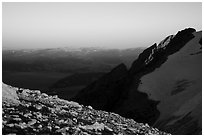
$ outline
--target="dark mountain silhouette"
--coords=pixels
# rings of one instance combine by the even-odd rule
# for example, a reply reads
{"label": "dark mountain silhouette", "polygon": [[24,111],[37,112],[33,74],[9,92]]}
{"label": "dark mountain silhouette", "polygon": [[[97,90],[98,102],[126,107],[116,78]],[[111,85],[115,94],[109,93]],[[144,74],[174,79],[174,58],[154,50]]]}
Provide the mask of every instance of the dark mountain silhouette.
{"label": "dark mountain silhouette", "polygon": [[[202,79],[201,74],[202,62],[201,64],[202,54],[196,54],[201,52],[201,42],[202,32],[196,32],[195,29],[189,28],[178,32],[176,35],[170,35],[158,44],[154,44],[143,51],[133,63],[129,71],[124,64],[121,64],[116,67],[110,72],[106,74],[79,92],[72,100],[76,101],[85,105],[90,105],[94,108],[117,113],[125,117],[134,119],[139,122],[144,122],[163,130],[175,134],[201,134],[202,130],[201,117],[202,119],[202,109],[201,104],[202,100],[201,95],[202,92],[201,87],[202,87],[201,83]],[[183,84],[183,81],[188,84]]]}
{"label": "dark mountain silhouette", "polygon": [[78,92],[79,91],[84,88],[88,85],[90,84],[105,74],[104,72],[92,72],[87,73],[76,73],[72,75],[65,77],[57,81],[56,83],[52,84],[46,92],[51,95],[52,94],[56,94],[60,97],[64,99],[69,99],[75,96]]}
{"label": "dark mountain silhouette", "polygon": [[64,88],[68,86],[72,86],[85,85],[90,84],[91,81],[94,81],[99,77],[105,74],[103,72],[99,73],[101,72],[96,73],[92,72],[94,73],[76,73],[67,77],[66,77],[62,79],[61,79],[51,86],[51,88]]}

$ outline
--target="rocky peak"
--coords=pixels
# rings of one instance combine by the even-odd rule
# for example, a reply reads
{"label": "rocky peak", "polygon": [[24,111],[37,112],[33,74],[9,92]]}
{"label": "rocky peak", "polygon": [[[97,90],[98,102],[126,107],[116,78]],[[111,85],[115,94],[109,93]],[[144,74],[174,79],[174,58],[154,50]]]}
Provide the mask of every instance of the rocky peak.
{"label": "rocky peak", "polygon": [[163,40],[156,46],[153,46],[155,47],[151,49],[151,52],[144,62],[145,64],[146,65],[150,63],[154,58],[154,56],[153,58],[154,54],[157,54],[155,53],[161,50],[165,50],[166,47],[174,37],[174,35],[171,35],[167,37]]}
{"label": "rocky peak", "polygon": [[167,37],[158,44],[157,49],[165,49],[166,47],[169,43],[174,37],[176,35],[170,35]]}
{"label": "rocky peak", "polygon": [[158,46],[157,45],[156,43],[151,46],[143,51],[139,56],[133,63],[129,71],[131,75],[137,73],[143,69],[147,68],[148,66],[148,69],[152,67],[159,67],[168,57],[170,55],[175,53],[179,50],[190,40],[195,36],[192,33],[196,31],[196,30],[192,28],[188,28],[178,32],[174,37],[174,35],[170,35],[160,42]]}
{"label": "rocky peak", "polygon": [[[92,107],[88,106],[79,105],[78,103],[61,99],[56,96],[50,96],[37,90],[21,89],[21,92],[17,92],[19,88],[16,88],[3,84],[3,96],[2,119],[2,134],[15,134],[20,135],[24,134],[31,135],[69,135],[102,135],[107,134],[111,135],[124,134],[148,134],[146,135],[153,134],[168,134],[160,131],[158,129],[150,127],[148,124],[138,123],[131,119],[127,119],[122,117],[117,114],[98,110],[94,110]],[[8,101],[8,99],[11,94],[14,95]],[[9,101],[14,100],[16,101]]]}
{"label": "rocky peak", "polygon": [[14,88],[3,83],[2,86],[2,88],[5,90],[2,90],[2,103],[5,104],[3,103],[8,103],[14,105],[18,104],[17,105],[20,103],[18,99],[19,99],[15,91],[14,93],[13,90],[17,90],[17,88]]}

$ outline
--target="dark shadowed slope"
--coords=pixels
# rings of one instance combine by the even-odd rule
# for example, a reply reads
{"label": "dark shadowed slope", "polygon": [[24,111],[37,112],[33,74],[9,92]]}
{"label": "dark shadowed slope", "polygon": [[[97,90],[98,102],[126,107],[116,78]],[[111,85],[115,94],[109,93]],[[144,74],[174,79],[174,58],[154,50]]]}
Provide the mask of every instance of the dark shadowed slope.
{"label": "dark shadowed slope", "polygon": [[[88,86],[79,93],[73,100],[77,101],[83,104],[91,105],[95,108],[115,112],[123,116],[131,118],[139,122],[146,122],[159,128],[170,132],[174,134],[201,134],[201,111],[202,113],[201,104],[201,63],[201,42],[199,42],[202,36],[201,32],[197,32],[193,29],[189,28],[178,32],[176,35],[171,35],[166,38],[159,44],[155,44],[143,51],[139,56],[137,60],[135,60],[129,70],[125,69],[125,65],[120,65],[104,76]],[[115,70],[121,70],[116,72]]]}
{"label": "dark shadowed slope", "polygon": [[61,98],[65,99],[69,99],[75,96],[78,92],[79,91],[84,88],[91,83],[99,78],[106,73],[102,72],[91,72],[89,73],[76,73],[69,76],[63,78],[59,80],[55,83],[53,84],[49,87],[49,91],[46,92],[49,94],[56,94]]}

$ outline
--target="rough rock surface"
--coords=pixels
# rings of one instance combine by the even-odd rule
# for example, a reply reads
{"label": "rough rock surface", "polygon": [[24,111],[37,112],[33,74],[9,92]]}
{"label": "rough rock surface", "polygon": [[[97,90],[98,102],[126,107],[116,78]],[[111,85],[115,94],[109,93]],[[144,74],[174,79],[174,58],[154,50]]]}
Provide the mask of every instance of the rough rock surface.
{"label": "rough rock surface", "polygon": [[[85,135],[90,134],[99,135],[110,134],[108,135],[121,134],[158,134],[168,134],[151,127],[147,124],[138,123],[131,119],[127,119],[122,117],[117,114],[98,110],[94,110],[91,106],[87,106],[79,105],[78,103],[61,99],[56,96],[50,96],[37,90],[20,89],[16,88],[3,84],[3,97],[2,126],[2,130],[3,134],[52,134],[67,135],[71,134],[78,135]],[[15,96],[10,97],[11,94]],[[9,101],[13,99],[15,101]]]}
{"label": "rough rock surface", "polygon": [[2,83],[2,88],[5,90],[2,90],[2,97],[3,103],[6,102],[13,105],[18,105],[19,103],[18,97],[16,93],[17,92],[14,92],[12,91],[16,89],[8,86],[9,85],[3,84]]}

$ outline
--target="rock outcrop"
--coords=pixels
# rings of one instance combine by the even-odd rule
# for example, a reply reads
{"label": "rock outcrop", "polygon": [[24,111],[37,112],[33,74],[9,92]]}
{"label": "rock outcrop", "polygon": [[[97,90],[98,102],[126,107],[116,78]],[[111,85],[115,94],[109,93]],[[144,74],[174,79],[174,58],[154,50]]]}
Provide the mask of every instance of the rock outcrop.
{"label": "rock outcrop", "polygon": [[94,110],[91,106],[87,106],[79,105],[78,103],[61,99],[56,96],[50,96],[37,90],[32,90],[15,88],[7,85],[3,84],[3,97],[2,120],[2,131],[4,135],[9,134],[16,134],[20,135],[24,134],[31,135],[87,135],[115,135],[119,134],[124,135],[132,135],[136,134],[149,135],[153,134],[158,135],[166,135],[167,133],[158,130],[158,129],[150,127],[148,124],[138,123],[131,119],[127,119],[118,115],[114,113],[97,110]]}
{"label": "rock outcrop", "polygon": [[18,96],[15,91],[14,93],[13,90],[17,90],[18,89],[7,85],[3,83],[2,86],[2,88],[5,90],[2,90],[2,102],[3,104],[6,103],[14,105],[14,106],[19,104],[20,103],[19,100]]}

